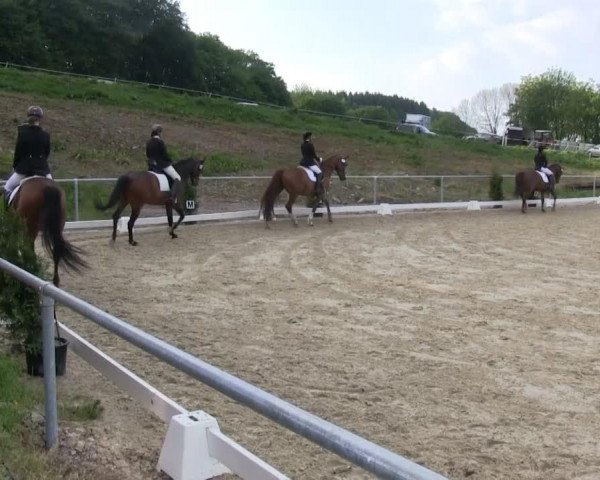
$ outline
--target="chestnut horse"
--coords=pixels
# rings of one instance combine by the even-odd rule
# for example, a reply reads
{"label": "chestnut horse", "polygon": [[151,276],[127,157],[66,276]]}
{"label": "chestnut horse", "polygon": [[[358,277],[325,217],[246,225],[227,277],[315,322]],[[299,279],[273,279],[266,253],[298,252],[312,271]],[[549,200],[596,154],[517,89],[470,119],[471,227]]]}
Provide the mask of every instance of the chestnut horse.
{"label": "chestnut horse", "polygon": [[[118,205],[113,215],[113,225],[112,240],[116,241],[117,224],[122,212],[127,205],[131,205],[131,214],[128,224],[129,243],[134,247],[137,243],[133,238],[133,227],[144,205],[165,205],[169,229],[169,233],[173,239],[178,237],[174,232],[186,215],[183,206],[183,187],[179,190],[176,204],[172,201],[170,191],[161,191],[159,182],[155,175],[147,170],[138,172],[130,172],[119,177],[108,201],[105,205],[96,200],[96,208],[103,211]],[[175,163],[173,166],[180,176],[182,185],[186,185],[189,180],[194,187],[198,184],[204,163],[204,159],[188,158]],[[173,208],[179,215],[179,220],[173,225]]]}
{"label": "chestnut horse", "polygon": [[273,175],[271,180],[263,195],[259,212],[263,214],[266,224],[266,228],[269,228],[269,222],[274,218],[274,203],[281,192],[285,189],[289,196],[288,200],[285,206],[290,216],[294,227],[298,225],[296,218],[292,211],[292,207],[298,196],[315,197],[314,204],[308,218],[308,225],[313,226],[313,217],[321,199],[327,208],[328,221],[332,223],[329,200],[329,191],[332,173],[336,172],[341,181],[345,181],[346,177],[345,171],[348,163],[348,155],[334,155],[323,161],[320,167],[323,174],[323,191],[319,196],[315,190],[315,182],[311,181],[303,167],[291,167],[277,170]]}
{"label": "chestnut horse", "polygon": [[80,272],[80,267],[88,267],[80,256],[81,250],[68,242],[62,235],[66,220],[65,193],[55,181],[42,177],[29,177],[22,182],[10,205],[25,222],[28,236],[33,244],[39,232],[41,232],[43,246],[52,257],[54,265],[53,284],[58,287],[60,283],[58,267],[61,263],[69,269]]}
{"label": "chestnut horse", "polygon": [[541,193],[541,210],[545,213],[544,198],[544,193],[549,192],[553,197],[553,204],[552,209],[554,212],[556,205],[556,198],[555,185],[559,183],[563,170],[559,164],[553,164],[548,167],[554,174],[555,184],[551,186],[551,184],[543,181],[539,173],[534,169],[518,172],[515,177],[515,194],[521,197],[522,201],[521,213],[526,213],[527,206],[526,202],[536,190]]}

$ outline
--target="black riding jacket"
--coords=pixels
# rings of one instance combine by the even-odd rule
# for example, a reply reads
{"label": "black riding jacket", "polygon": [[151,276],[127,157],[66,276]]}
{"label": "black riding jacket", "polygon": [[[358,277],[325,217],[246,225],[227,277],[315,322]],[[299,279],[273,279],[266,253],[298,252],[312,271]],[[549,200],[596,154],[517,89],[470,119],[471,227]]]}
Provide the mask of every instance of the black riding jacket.
{"label": "black riding jacket", "polygon": [[27,176],[40,175],[44,176],[50,173],[50,169],[48,163],[48,158],[50,154],[50,135],[38,125],[25,124],[18,127],[18,134],[14,154],[13,167],[16,173]]}
{"label": "black riding jacket", "polygon": [[152,136],[148,141],[146,145],[146,154],[148,161],[149,167],[157,166],[162,169],[166,168],[173,164],[173,163],[167,152],[165,144],[163,140],[158,136]]}
{"label": "black riding jacket", "polygon": [[547,167],[547,160],[546,155],[542,152],[538,152],[535,156],[534,160],[535,162],[535,169],[539,171],[543,167]]}
{"label": "black riding jacket", "polygon": [[300,165],[308,168],[314,165],[319,163],[319,159],[316,154],[314,145],[309,141],[304,141],[301,145],[302,161],[301,159]]}

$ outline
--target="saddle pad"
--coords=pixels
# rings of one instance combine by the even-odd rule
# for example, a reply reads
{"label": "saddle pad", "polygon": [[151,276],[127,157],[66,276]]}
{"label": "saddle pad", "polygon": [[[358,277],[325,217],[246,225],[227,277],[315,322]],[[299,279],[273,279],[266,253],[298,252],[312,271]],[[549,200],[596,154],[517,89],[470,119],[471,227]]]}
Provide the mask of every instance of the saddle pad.
{"label": "saddle pad", "polygon": [[544,183],[548,183],[548,177],[545,173],[536,170],[537,172],[541,177],[544,182]]}
{"label": "saddle pad", "polygon": [[166,175],[164,174],[159,174],[155,172],[151,171],[149,172],[153,174],[154,174],[158,180],[160,188],[160,191],[165,192],[171,191],[170,190],[168,180]]}
{"label": "saddle pad", "polygon": [[12,203],[18,192],[23,184],[31,179],[36,178],[47,178],[45,177],[37,175],[34,176],[26,177],[22,180],[21,180],[19,184],[11,193],[8,202],[9,207]]}
{"label": "saddle pad", "polygon": [[316,182],[316,177],[314,172],[308,168],[307,167],[299,166],[297,167],[300,168],[304,170],[308,176],[310,181],[315,182]]}

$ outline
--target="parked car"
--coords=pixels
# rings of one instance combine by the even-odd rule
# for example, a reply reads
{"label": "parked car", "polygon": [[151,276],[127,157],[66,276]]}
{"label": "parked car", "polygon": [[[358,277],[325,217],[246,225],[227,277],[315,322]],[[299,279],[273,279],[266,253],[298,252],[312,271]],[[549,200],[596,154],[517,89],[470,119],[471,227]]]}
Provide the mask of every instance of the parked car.
{"label": "parked car", "polygon": [[595,146],[587,150],[588,155],[591,157],[600,157],[600,143],[599,145],[595,145]]}
{"label": "parked car", "polygon": [[437,134],[431,131],[423,125],[417,124],[407,123],[397,125],[396,130],[398,132],[409,133],[429,135],[436,136]]}

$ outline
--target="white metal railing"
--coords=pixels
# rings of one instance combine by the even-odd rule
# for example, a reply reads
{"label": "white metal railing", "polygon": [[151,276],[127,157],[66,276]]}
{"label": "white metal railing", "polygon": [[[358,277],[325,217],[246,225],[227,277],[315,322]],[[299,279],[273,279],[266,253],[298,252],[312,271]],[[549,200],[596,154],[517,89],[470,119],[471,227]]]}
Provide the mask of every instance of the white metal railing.
{"label": "white metal railing", "polygon": [[[387,479],[440,480],[444,477],[408,460],[403,457],[318,417],[217,368],[74,296],[0,258],[0,270],[14,277],[26,285],[39,291],[42,304],[44,375],[46,398],[46,443],[49,448],[56,443],[58,435],[54,347],[53,316],[55,301],[82,315],[102,327],[183,372],[294,432],[331,451],[381,478]],[[190,414],[185,419],[177,415],[172,416],[162,454],[185,455],[187,441],[194,447],[207,446],[208,452],[215,452],[223,447],[224,437],[219,433],[214,435],[205,433],[210,430],[217,431],[216,423],[206,422],[197,415]],[[178,405],[146,387],[142,395],[149,395],[160,400],[166,410],[165,417],[179,410]],[[187,458],[181,457],[175,462],[165,460],[164,464],[178,469],[176,477],[186,480],[178,465],[179,461],[197,462],[199,453],[195,447]],[[253,480],[286,478],[273,469],[272,476],[253,476],[245,477]],[[200,439],[197,434],[189,439],[188,432],[194,433],[199,425],[205,436]],[[121,383],[128,375],[123,370],[111,364],[112,369],[117,368]],[[206,476],[192,478],[210,478],[215,475],[213,469],[206,469]],[[101,360],[104,365],[111,362],[105,355]],[[141,383],[137,381],[135,389],[140,388]],[[213,457],[206,453],[207,460]],[[80,346],[85,342],[77,340]],[[168,444],[173,436],[177,437]]]}

